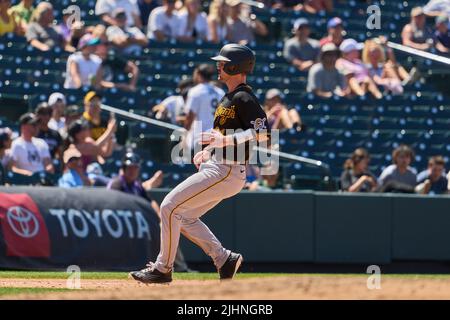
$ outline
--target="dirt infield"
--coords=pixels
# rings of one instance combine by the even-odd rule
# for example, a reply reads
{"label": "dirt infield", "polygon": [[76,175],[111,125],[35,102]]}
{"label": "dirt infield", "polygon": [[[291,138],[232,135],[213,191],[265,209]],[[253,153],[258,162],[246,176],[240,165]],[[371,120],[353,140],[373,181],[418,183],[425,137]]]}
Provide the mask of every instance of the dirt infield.
{"label": "dirt infield", "polygon": [[[446,279],[408,277],[404,278],[384,278],[381,282],[381,290],[369,290],[366,284],[367,278],[362,276],[328,276],[313,276],[288,276],[242,279],[224,282],[213,280],[176,280],[169,285],[143,285],[130,280],[81,280],[82,290],[75,290],[67,292],[57,292],[33,294],[23,294],[11,296],[2,296],[3,299],[141,299],[236,299],[450,299],[450,281]],[[57,279],[8,279],[0,280],[0,287],[66,288],[66,281]]]}

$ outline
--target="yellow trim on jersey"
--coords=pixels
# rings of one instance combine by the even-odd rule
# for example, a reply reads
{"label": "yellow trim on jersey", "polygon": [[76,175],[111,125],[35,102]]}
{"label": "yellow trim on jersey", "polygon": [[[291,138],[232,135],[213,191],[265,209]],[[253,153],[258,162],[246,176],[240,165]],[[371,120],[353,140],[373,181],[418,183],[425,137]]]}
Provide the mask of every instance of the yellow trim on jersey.
{"label": "yellow trim on jersey", "polygon": [[172,216],[175,210],[180,206],[197,196],[213,187],[218,184],[222,182],[227,178],[228,178],[232,170],[232,166],[229,166],[229,170],[226,176],[213,184],[210,186],[199,192],[187,199],[183,201],[174,208],[171,212],[169,216],[169,248],[168,257],[167,261],[166,268],[169,268],[169,264],[171,252],[171,248],[172,244],[171,242],[172,234],[172,230],[171,226],[172,222]]}

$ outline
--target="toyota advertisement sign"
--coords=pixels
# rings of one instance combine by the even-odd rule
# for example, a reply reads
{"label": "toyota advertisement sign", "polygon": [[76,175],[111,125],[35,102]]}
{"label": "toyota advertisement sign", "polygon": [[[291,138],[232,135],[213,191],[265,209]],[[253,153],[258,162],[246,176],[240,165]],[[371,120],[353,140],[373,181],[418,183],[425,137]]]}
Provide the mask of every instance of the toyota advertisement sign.
{"label": "toyota advertisement sign", "polygon": [[146,200],[130,195],[111,190],[99,189],[65,189],[45,187],[40,188],[32,187],[2,187],[0,191],[0,268],[41,269],[61,269],[73,264],[88,270],[128,270],[138,268],[156,257],[159,251],[160,231],[158,217]]}

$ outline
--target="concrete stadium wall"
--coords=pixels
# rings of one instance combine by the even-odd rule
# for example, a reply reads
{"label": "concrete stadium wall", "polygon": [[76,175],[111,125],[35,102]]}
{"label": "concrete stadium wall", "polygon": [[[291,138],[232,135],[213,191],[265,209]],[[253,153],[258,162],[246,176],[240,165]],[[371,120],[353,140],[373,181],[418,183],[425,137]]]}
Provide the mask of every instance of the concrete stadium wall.
{"label": "concrete stadium wall", "polygon": [[[370,263],[385,264],[395,261],[450,261],[450,196],[437,197],[413,195],[379,194],[342,194],[322,192],[298,192],[256,193],[243,191],[236,196],[221,203],[202,218],[227,248],[241,252],[244,256],[247,262],[265,262],[358,263]],[[206,262],[210,259],[195,245],[183,238],[180,242],[187,260],[191,262]],[[167,191],[163,190],[154,190],[151,195],[157,200],[162,200]]]}

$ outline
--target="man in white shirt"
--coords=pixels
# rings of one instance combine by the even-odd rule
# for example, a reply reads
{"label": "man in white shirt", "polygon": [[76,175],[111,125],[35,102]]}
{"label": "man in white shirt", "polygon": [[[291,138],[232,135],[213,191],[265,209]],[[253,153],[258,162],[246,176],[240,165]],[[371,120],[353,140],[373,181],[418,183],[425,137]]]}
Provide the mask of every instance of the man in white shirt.
{"label": "man in white shirt", "polygon": [[19,174],[30,176],[37,172],[46,171],[50,173],[54,173],[54,168],[52,163],[48,145],[44,140],[34,137],[37,133],[38,129],[37,130],[38,118],[32,113],[26,113],[20,117],[19,122],[20,124],[21,136],[14,140],[11,147],[12,171]]}
{"label": "man in white shirt", "polygon": [[115,25],[114,19],[111,14],[114,10],[118,8],[122,8],[125,10],[127,18],[127,26],[135,26],[142,29],[142,22],[140,18],[140,11],[136,0],[97,0],[95,8],[95,14],[102,17],[100,18],[108,25]]}
{"label": "man in white shirt", "polygon": [[214,116],[216,109],[218,103],[225,94],[223,90],[211,84],[210,82],[215,70],[213,66],[206,64],[201,64],[194,70],[193,77],[194,82],[196,85],[188,91],[185,109],[187,114],[185,123],[185,127],[189,132],[186,143],[192,150],[199,142],[201,132],[204,132],[213,128]]}
{"label": "man in white shirt", "polygon": [[48,100],[48,105],[53,109],[52,117],[49,122],[48,125],[49,128],[57,131],[64,137],[66,136],[65,127],[65,119],[64,115],[66,106],[66,98],[62,93],[56,92],[51,94]]}
{"label": "man in white shirt", "polygon": [[100,39],[94,37],[90,34],[85,34],[80,40],[78,45],[79,51],[69,56],[67,60],[66,75],[64,86],[67,89],[77,89],[83,86],[92,86],[94,83],[94,78],[102,62],[98,56],[94,54],[96,46],[100,43]]}
{"label": "man in white shirt", "polygon": [[122,51],[120,52],[127,55],[134,54],[141,54],[142,48],[147,46],[148,40],[144,33],[140,29],[136,27],[130,27],[126,26],[126,14],[124,8],[118,8],[113,11],[112,15],[115,20],[115,25],[107,27],[106,33],[109,42],[113,44],[116,47]]}
{"label": "man in white shirt", "polygon": [[163,0],[163,6],[158,7],[153,10],[149,16],[147,37],[152,40],[163,41],[173,38],[178,38],[181,32],[180,29],[180,22],[177,13],[175,9],[175,0]]}

